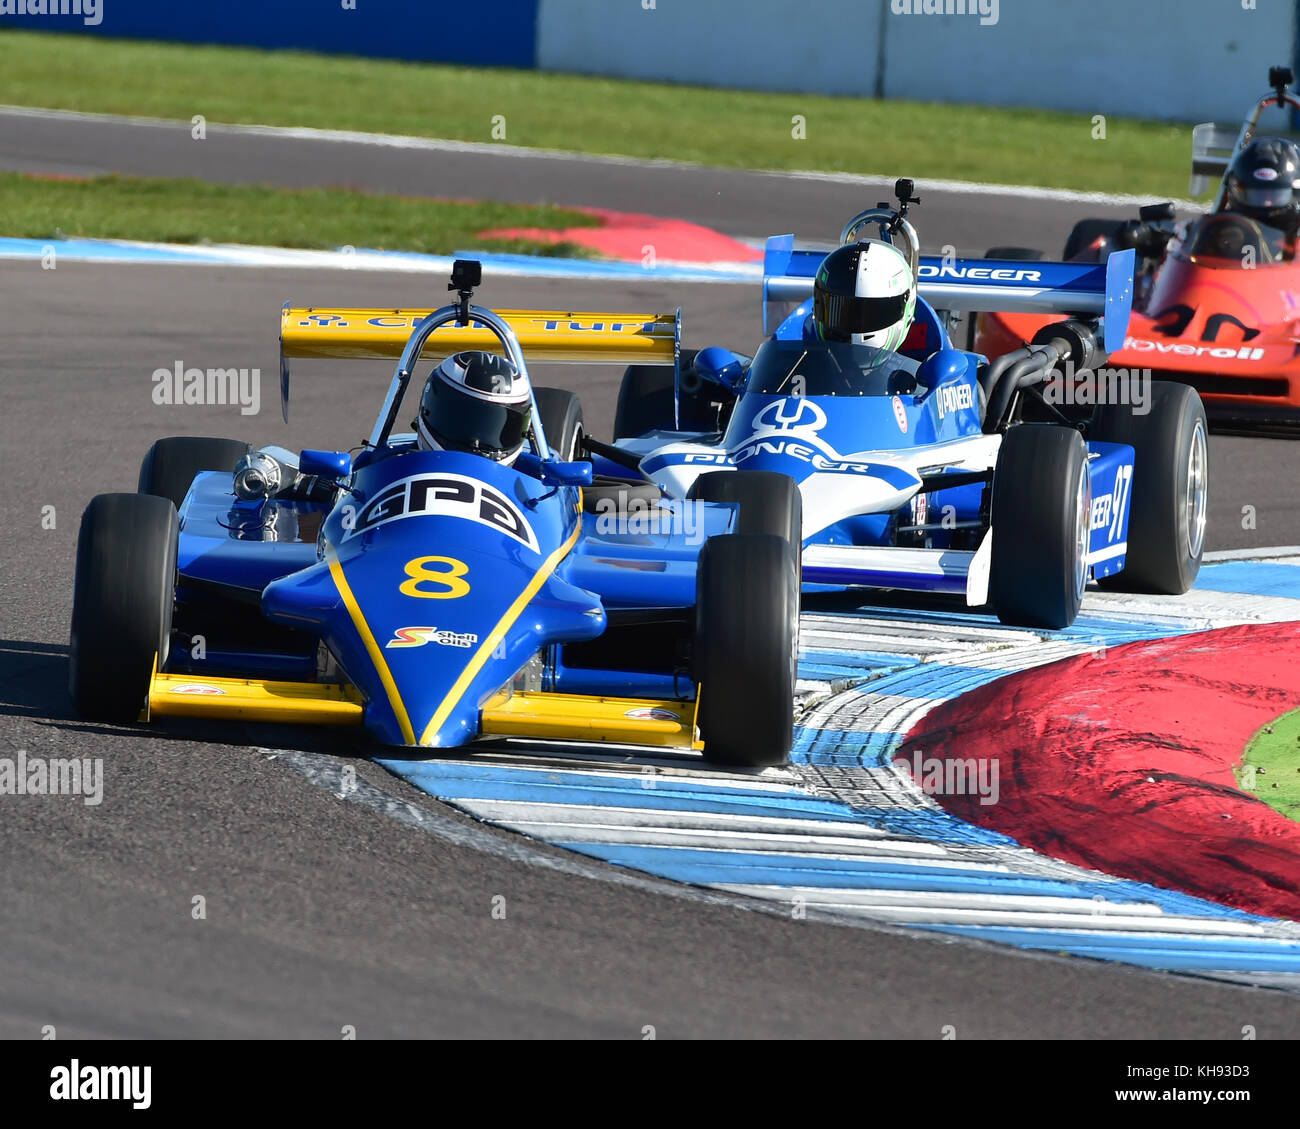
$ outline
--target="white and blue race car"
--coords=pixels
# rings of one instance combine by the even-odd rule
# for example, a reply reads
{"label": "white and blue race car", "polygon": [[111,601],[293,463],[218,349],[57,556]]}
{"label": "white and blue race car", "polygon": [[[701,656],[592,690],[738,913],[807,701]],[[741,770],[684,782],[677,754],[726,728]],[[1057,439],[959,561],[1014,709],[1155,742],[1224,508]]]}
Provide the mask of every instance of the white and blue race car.
{"label": "white and blue race car", "polygon": [[[899,206],[869,209],[846,224],[841,243],[853,243],[870,224],[908,257],[919,284],[915,325],[899,353],[804,338],[815,273],[826,252],[795,250],[793,235],[768,240],[764,278],[765,329],[776,329],[751,358],[719,347],[682,353],[675,368],[633,365],[623,375],[613,445],[587,440],[598,472],[654,482],[668,497],[738,502],[746,530],[782,533],[789,511],[745,499],[758,471],[790,478],[802,495],[802,583],[951,594],[972,607],[992,606],[1002,623],[1054,630],[1072,625],[1090,579],[1108,587],[1177,594],[1193,585],[1204,550],[1209,485],[1206,414],[1194,389],[1103,367],[1124,339],[1132,302],[1133,252],[1114,254],[1104,265],[923,258],[907,213],[913,185],[899,181]],[[953,313],[998,309],[1062,314],[1022,348],[994,361],[954,348],[947,332]]]}

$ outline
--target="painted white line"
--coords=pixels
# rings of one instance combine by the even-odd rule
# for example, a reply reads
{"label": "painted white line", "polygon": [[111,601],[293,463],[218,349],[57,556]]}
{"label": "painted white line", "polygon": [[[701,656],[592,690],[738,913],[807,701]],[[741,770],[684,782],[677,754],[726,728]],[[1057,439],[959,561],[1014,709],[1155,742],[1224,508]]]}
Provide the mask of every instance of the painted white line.
{"label": "painted white line", "polygon": [[[616,166],[728,172],[742,171],[779,179],[804,180],[878,188],[892,188],[897,176],[882,174],[854,174],[808,170],[773,170],[725,168],[659,158],[653,159],[552,149],[352,131],[261,125],[240,125],[208,122],[208,135],[227,133],[316,142],[438,152],[458,152],[519,159],[559,160]],[[1155,197],[993,183],[921,178],[921,187],[932,192],[1009,197],[1071,203],[1087,203],[1112,206],[1146,205],[1155,201]],[[69,120],[184,130],[187,136],[193,126],[189,121],[44,109],[0,104],[0,114],[55,120]],[[1173,199],[1175,206],[1188,211],[1202,211],[1203,205],[1188,199]]]}
{"label": "painted white line", "polygon": [[1300,546],[1286,546],[1257,549],[1249,549],[1206,552],[1203,557],[1204,563],[1213,563],[1252,560],[1264,560],[1273,561],[1279,558],[1296,558],[1300,562]]}

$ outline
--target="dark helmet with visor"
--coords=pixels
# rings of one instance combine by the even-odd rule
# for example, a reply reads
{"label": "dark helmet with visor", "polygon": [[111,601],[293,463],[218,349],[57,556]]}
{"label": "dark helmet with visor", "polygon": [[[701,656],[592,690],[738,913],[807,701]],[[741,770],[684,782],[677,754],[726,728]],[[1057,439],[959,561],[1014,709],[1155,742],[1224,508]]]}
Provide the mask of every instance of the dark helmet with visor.
{"label": "dark helmet with visor", "polygon": [[513,363],[500,356],[482,351],[467,351],[450,356],[434,369],[426,381],[415,426],[419,446],[426,450],[451,450],[478,454],[499,462],[512,463],[530,432],[532,396],[528,381]]}
{"label": "dark helmet with visor", "polygon": [[1300,214],[1300,202],[1297,198],[1297,190],[1300,186],[1300,147],[1288,140],[1279,138],[1261,138],[1250,142],[1232,161],[1227,178],[1227,208],[1233,212],[1244,215],[1290,234],[1294,233]]}

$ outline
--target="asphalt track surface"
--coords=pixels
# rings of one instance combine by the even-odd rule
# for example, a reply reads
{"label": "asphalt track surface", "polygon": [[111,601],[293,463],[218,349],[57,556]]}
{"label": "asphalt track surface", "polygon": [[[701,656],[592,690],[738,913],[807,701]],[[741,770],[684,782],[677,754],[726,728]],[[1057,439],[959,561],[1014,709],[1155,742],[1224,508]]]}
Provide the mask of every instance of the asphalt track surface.
{"label": "asphalt track surface", "polygon": [[[567,855],[474,825],[359,759],[353,739],[254,726],[114,728],[74,720],[63,684],[79,511],[95,492],[133,489],[140,457],[160,434],[219,434],[289,446],[353,446],[368,429],[388,378],[384,366],[318,362],[297,369],[292,424],[280,424],[274,374],[279,304],[437,304],[442,284],[367,274],[204,268],[0,263],[0,376],[4,537],[0,541],[0,755],[103,757],[104,803],[90,808],[75,797],[0,797],[0,947],[0,1036],[33,1037],[53,1023],[60,1036],[337,1036],[350,1023],[361,1036],[644,1036],[803,1036],[936,1037],[949,1024],[963,1037],[1237,1037],[1248,1023],[1264,1038],[1300,1034],[1300,1000],[1276,993],[911,935],[786,918],[649,884],[605,882],[620,871],[568,867]],[[1212,548],[1300,543],[1300,519],[1293,494],[1300,444],[1216,438]],[[490,279],[481,294],[487,304],[686,310],[688,343],[752,344],[758,333],[757,303],[750,287],[579,284]],[[580,161],[522,194],[712,221],[710,197],[746,174],[674,171],[654,203],[606,167]],[[261,368],[261,413],[243,418],[235,407],[161,407],[151,403],[152,372],[181,360],[188,366]],[[855,200],[831,206],[816,182],[799,181],[736,205],[733,235],[802,228],[801,216],[818,216],[826,239]],[[936,197],[935,217],[948,216],[958,247],[1047,237],[1069,222],[1056,205],[1002,202],[1003,212],[1037,214],[993,235],[979,209]],[[371,184],[366,166],[352,160],[344,177],[312,171],[320,156],[283,142],[245,169],[248,178]],[[596,367],[536,373],[581,391],[593,432],[608,433],[618,372]],[[342,801],[266,749],[298,750],[323,770],[355,765],[362,788]],[[67,165],[153,171],[128,130],[99,154],[77,149]],[[356,800],[385,794],[426,814],[424,830]],[[0,121],[0,166],[40,162]],[[437,195],[467,195],[472,163],[455,154],[460,186]],[[1241,505],[1258,506],[1257,530],[1240,530]],[[480,195],[499,184],[490,167],[478,176]],[[206,920],[191,916],[194,896],[206,898]],[[495,897],[505,898],[505,920],[492,916]]]}

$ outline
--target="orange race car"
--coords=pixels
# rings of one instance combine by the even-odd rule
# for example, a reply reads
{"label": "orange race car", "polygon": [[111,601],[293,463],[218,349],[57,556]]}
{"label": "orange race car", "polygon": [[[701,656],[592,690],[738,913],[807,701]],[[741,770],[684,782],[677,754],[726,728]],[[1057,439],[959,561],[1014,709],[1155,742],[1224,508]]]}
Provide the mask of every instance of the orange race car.
{"label": "orange race car", "polygon": [[[1273,106],[1300,111],[1300,100],[1287,89],[1295,80],[1290,68],[1270,69],[1272,93],[1261,99],[1238,132],[1210,124],[1195,127],[1191,194],[1205,193],[1214,177],[1222,178],[1216,199],[1208,213],[1176,224],[1172,203],[1141,208],[1138,220],[1085,219],[1074,227],[1062,257],[1074,261],[1104,260],[1112,251],[1133,247],[1139,255],[1133,314],[1124,349],[1110,357],[1113,368],[1189,384],[1201,393],[1210,421],[1221,430],[1300,435],[1300,264],[1295,249],[1300,222],[1300,147],[1283,137],[1256,137],[1262,111]],[[1041,315],[985,313],[972,325],[973,349],[993,359],[1023,346],[1051,319]],[[1006,247],[989,252],[989,258],[1041,259],[1037,251]],[[1085,393],[1076,398],[1068,387],[1059,398],[1067,415],[1071,406],[1091,411]]]}

